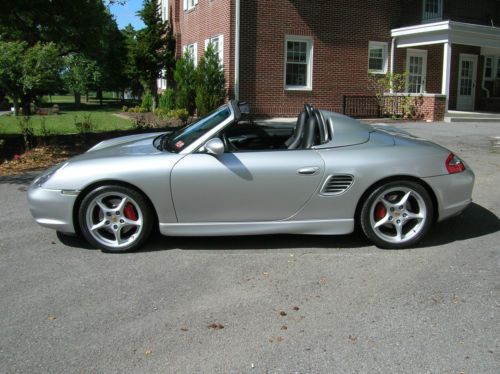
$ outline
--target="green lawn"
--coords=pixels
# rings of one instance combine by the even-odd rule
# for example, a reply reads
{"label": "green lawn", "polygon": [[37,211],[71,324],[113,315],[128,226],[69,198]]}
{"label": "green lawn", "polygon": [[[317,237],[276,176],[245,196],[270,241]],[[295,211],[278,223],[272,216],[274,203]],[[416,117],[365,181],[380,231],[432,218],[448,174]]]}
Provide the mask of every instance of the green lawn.
{"label": "green lawn", "polygon": [[[90,120],[93,126],[93,131],[98,132],[132,129],[133,125],[132,121],[115,116],[114,113],[119,112],[122,105],[119,101],[107,99],[103,106],[98,105],[98,101],[93,98],[86,104],[82,96],[82,106],[78,108],[73,107],[74,100],[72,96],[53,96],[51,101],[48,97],[44,98],[46,103],[42,106],[48,108],[57,103],[60,107],[60,114],[56,115],[48,115],[42,116],[36,115],[32,115],[30,120],[33,126],[36,135],[45,135],[42,130],[42,125],[45,121],[45,127],[50,135],[78,133],[75,123],[83,121],[85,117],[90,115]],[[7,116],[0,116],[0,134],[20,134],[20,129],[19,122],[23,117]]]}

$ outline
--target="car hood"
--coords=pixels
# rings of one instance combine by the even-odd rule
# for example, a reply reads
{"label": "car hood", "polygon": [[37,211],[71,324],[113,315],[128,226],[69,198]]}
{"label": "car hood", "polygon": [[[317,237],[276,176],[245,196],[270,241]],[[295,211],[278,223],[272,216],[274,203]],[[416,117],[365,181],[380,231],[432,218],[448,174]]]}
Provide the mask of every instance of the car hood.
{"label": "car hood", "polygon": [[85,153],[75,157],[71,160],[83,160],[100,158],[128,156],[149,155],[163,153],[153,145],[154,139],[166,133],[147,133],[145,134],[139,134],[120,137],[100,142]]}

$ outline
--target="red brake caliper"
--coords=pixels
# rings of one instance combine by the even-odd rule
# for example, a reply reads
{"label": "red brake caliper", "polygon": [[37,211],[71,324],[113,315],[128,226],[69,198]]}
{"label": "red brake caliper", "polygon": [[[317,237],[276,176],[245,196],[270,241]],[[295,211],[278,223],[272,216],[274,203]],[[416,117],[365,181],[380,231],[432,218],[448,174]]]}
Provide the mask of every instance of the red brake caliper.
{"label": "red brake caliper", "polygon": [[138,217],[137,218],[137,214],[132,204],[131,203],[127,203],[124,209],[124,214],[127,219],[129,219],[133,221],[137,221]]}
{"label": "red brake caliper", "polygon": [[386,208],[385,207],[382,203],[378,203],[375,209],[375,217],[377,221],[378,221],[382,219],[386,216],[387,212]]}

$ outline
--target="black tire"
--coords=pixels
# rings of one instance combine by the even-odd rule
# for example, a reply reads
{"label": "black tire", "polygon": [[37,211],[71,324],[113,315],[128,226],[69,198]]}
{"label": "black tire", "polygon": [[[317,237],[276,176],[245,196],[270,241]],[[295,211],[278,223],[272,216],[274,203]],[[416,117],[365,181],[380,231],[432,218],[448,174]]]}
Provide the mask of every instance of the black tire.
{"label": "black tire", "polygon": [[[365,235],[378,247],[388,249],[401,249],[411,247],[418,243],[427,233],[432,225],[434,212],[432,201],[427,190],[417,182],[401,180],[387,183],[378,187],[371,192],[363,204],[360,215],[360,224]],[[407,201],[404,201],[404,197],[408,193]]]}
{"label": "black tire", "polygon": [[[146,198],[139,192],[133,189],[127,187],[116,185],[104,185],[96,188],[88,193],[83,199],[78,212],[79,226],[83,236],[91,245],[102,250],[103,252],[120,253],[138,250],[149,238],[154,222],[152,208]],[[105,222],[105,226],[96,230],[91,230],[89,224],[96,223],[92,220],[98,221],[94,226]],[[127,217],[127,210],[124,214],[124,209],[132,209],[134,217]],[[120,213],[116,201],[125,201]],[[106,212],[96,201],[97,199],[105,203]],[[126,240],[126,242],[119,244],[121,240]],[[128,225],[127,222],[133,222],[133,225]],[[114,236],[115,244],[111,243]],[[129,204],[133,207],[131,208],[126,206]],[[103,218],[98,217],[102,214]],[[106,217],[107,213],[110,217]]]}

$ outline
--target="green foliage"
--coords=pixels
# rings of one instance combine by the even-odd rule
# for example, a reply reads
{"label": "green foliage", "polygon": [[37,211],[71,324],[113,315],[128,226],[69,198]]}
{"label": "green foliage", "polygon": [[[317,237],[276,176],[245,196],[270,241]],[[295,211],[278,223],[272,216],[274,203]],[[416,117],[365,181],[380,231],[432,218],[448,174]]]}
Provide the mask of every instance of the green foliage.
{"label": "green foliage", "polygon": [[22,80],[23,72],[23,66],[22,62],[24,57],[24,53],[28,48],[28,44],[25,42],[4,42],[0,41],[0,90],[10,96],[14,101],[15,106],[17,106],[18,99],[23,95],[23,84]]}
{"label": "green foliage", "polygon": [[178,59],[175,67],[174,76],[177,88],[176,105],[179,108],[186,108],[190,115],[194,115],[196,104],[195,105],[196,91],[196,71],[192,57],[187,51],[182,58]]}
{"label": "green foliage", "polygon": [[86,113],[88,114],[83,114],[83,118],[79,121],[77,116],[74,116],[74,125],[76,128],[79,134],[86,134],[94,131],[94,125],[92,121],[92,117],[91,113]]}
{"label": "green foliage", "polygon": [[128,106],[122,106],[121,111],[124,112],[128,112],[128,108],[129,110]]}
{"label": "green foliage", "polygon": [[187,121],[190,115],[187,109],[176,109],[168,112],[167,117],[169,118],[181,120],[184,124],[188,122]]}
{"label": "green foliage", "polygon": [[101,78],[101,74],[96,61],[87,58],[81,54],[73,53],[64,57],[64,70],[62,76],[65,89],[74,94],[84,94],[97,85]]}
{"label": "green foliage", "polygon": [[27,150],[31,149],[34,145],[34,131],[32,123],[30,119],[31,118],[26,116],[21,119],[18,120],[18,125],[21,133],[23,137],[23,139],[25,150]]}
{"label": "green foliage", "polygon": [[163,110],[168,111],[175,109],[176,105],[175,104],[175,92],[173,89],[169,88],[169,89],[165,90],[159,98],[159,108]]}
{"label": "green foliage", "polygon": [[157,0],[144,0],[142,10],[138,13],[146,27],[137,32],[136,37],[135,49],[133,55],[134,61],[141,79],[145,85],[153,93],[153,110],[158,106],[157,86],[157,80],[163,69],[168,72],[172,69],[175,59],[175,44],[172,31],[168,23],[163,21],[161,17],[159,5]]}
{"label": "green foliage", "polygon": [[142,99],[141,108],[144,108],[148,112],[152,111],[153,105],[153,98],[152,94],[149,91],[144,94]]}
{"label": "green foliage", "polygon": [[144,89],[141,80],[141,74],[136,63],[137,39],[137,31],[130,24],[121,31],[123,37],[126,54],[124,61],[124,72],[126,84],[124,88],[129,90],[134,97],[141,97]]}
{"label": "green foliage", "polygon": [[225,81],[224,72],[220,63],[218,52],[215,49],[214,45],[210,42],[203,58],[201,59],[196,72],[196,99],[195,99],[198,116],[205,116],[223,103],[226,96],[225,89]]}

